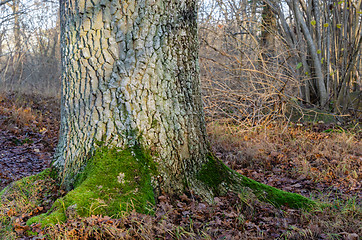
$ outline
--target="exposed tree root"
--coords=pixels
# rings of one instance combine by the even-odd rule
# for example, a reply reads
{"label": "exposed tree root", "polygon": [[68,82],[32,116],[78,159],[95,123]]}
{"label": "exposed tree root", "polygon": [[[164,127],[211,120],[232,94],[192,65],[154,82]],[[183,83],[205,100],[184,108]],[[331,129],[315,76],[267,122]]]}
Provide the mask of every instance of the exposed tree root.
{"label": "exposed tree root", "polygon": [[316,205],[314,201],[299,194],[287,192],[261,183],[246,177],[229,168],[212,154],[209,154],[209,162],[205,164],[199,173],[198,178],[211,188],[217,193],[222,193],[230,190],[236,192],[244,191],[248,188],[261,200],[272,204],[278,207],[283,205],[291,208],[300,209],[298,208],[308,209]]}

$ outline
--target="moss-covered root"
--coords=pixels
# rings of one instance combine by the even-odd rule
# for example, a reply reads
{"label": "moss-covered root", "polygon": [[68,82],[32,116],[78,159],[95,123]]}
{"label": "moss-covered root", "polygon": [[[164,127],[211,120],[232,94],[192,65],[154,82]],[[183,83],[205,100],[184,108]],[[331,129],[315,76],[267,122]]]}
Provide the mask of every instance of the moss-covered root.
{"label": "moss-covered root", "polygon": [[239,186],[245,186],[251,189],[253,192],[260,200],[268,202],[278,207],[283,205],[292,208],[299,209],[301,208],[305,209],[309,209],[316,204],[314,201],[301,195],[294,193],[288,192],[266,185],[253,180],[239,174],[235,173],[238,180]]}
{"label": "moss-covered root", "polygon": [[105,215],[116,217],[124,211],[129,211],[134,210],[144,213],[148,213],[152,211],[155,201],[151,181],[150,169],[151,161],[149,157],[145,155],[141,149],[135,148],[122,150],[102,148],[96,151],[94,155],[76,181],[75,188],[62,198],[58,199],[47,213],[32,218],[28,220],[27,224],[31,224],[35,222],[39,222],[46,226],[60,222],[64,222],[69,218],[76,216]]}
{"label": "moss-covered root", "polygon": [[297,194],[284,191],[258,182],[248,178],[234,171],[229,168],[212,154],[208,156],[209,161],[202,168],[198,175],[198,179],[208,185],[216,194],[220,194],[221,192],[230,190],[235,191],[243,191],[247,187],[261,200],[272,204],[278,207],[283,205],[289,207],[297,209],[301,208],[308,209],[317,204],[312,200]]}
{"label": "moss-covered root", "polygon": [[[5,198],[14,195],[14,193],[25,192],[32,192],[33,189],[35,189],[34,184],[35,183],[40,180],[40,181],[48,179],[51,179],[51,169],[46,169],[40,173],[31,176],[25,177],[17,181],[11,183],[0,192],[0,198]],[[22,194],[26,197],[27,197],[27,194]]]}

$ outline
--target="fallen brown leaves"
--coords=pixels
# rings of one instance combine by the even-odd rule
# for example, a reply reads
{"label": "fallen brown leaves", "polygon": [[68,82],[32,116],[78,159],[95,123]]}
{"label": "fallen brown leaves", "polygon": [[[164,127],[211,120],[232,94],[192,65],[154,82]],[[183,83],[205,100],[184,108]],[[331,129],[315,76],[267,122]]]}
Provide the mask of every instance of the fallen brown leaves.
{"label": "fallen brown leaves", "polygon": [[[362,236],[362,213],[360,208],[362,151],[360,134],[341,130],[338,126],[322,124],[271,125],[264,128],[243,130],[235,126],[209,125],[208,129],[214,152],[229,166],[244,175],[264,183],[289,191],[321,197],[333,203],[324,209],[317,209],[309,213],[286,208],[279,209],[269,204],[261,202],[251,193],[240,194],[230,193],[225,196],[215,198],[212,205],[202,202],[197,196],[190,192],[184,194],[174,201],[165,195],[159,197],[154,215],[146,215],[133,212],[125,212],[116,217],[108,216],[93,216],[86,218],[69,218],[67,222],[46,229],[38,223],[28,226],[24,223],[31,217],[46,212],[60,193],[52,180],[39,181],[35,187],[35,195],[22,200],[18,197],[10,200],[0,208],[0,231],[6,231],[7,237],[15,239],[336,239],[357,239]],[[30,101],[34,96],[19,102],[11,95],[0,101],[0,188],[19,178],[37,173],[49,165],[56,142],[59,116],[55,114],[54,101],[44,100]]]}
{"label": "fallen brown leaves", "polygon": [[[202,202],[194,195],[182,195],[175,202],[171,202],[167,196],[160,196],[154,216],[141,214],[135,212],[127,213],[122,217],[117,219],[113,219],[109,217],[97,216],[93,216],[86,218],[70,220],[63,224],[47,229],[42,233],[48,235],[52,239],[58,237],[65,239],[175,239],[266,239],[275,238],[279,236],[288,229],[288,224],[299,224],[290,218],[285,218],[289,214],[287,208],[285,213],[265,203],[261,203],[255,199],[251,203],[243,202],[239,196],[230,192],[227,196],[215,198],[215,204],[211,205]],[[38,226],[32,226],[33,231]]]}
{"label": "fallen brown leaves", "polygon": [[0,101],[0,170],[0,190],[11,182],[18,180],[24,177],[38,173],[49,166],[54,148],[56,145],[59,125],[57,120],[60,115],[52,113],[56,107],[46,108],[48,101],[38,96],[20,96],[14,94],[3,96]]}

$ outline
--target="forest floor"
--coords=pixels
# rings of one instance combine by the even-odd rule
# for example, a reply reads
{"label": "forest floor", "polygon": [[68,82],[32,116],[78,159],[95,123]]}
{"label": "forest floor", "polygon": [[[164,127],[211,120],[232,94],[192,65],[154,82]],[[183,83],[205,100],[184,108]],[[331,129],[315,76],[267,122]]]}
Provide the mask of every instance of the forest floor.
{"label": "forest floor", "polygon": [[[30,217],[47,211],[53,202],[62,192],[57,190],[50,179],[37,183],[52,190],[46,197],[41,189],[34,194],[20,193],[9,202],[0,202],[0,239],[338,239],[357,240],[362,238],[362,139],[361,122],[354,121],[344,125],[317,123],[277,123],[251,128],[242,128],[233,124],[223,124],[210,120],[207,127],[211,145],[216,155],[231,168],[248,177],[277,188],[311,197],[317,201],[329,203],[327,207],[314,209],[310,212],[286,208],[277,208],[267,203],[261,202],[252,194],[240,194],[230,193],[226,196],[215,198],[212,205],[203,202],[191,193],[184,194],[176,201],[171,202],[167,196],[160,196],[153,216],[137,213],[133,211],[124,213],[122,217],[117,219],[107,216],[93,216],[86,218],[69,217],[67,222],[43,229],[38,223],[27,227],[26,220]],[[59,101],[50,98],[46,99],[39,96],[11,95],[0,95],[0,190],[15,180],[38,173],[49,167],[57,140],[59,128]]]}

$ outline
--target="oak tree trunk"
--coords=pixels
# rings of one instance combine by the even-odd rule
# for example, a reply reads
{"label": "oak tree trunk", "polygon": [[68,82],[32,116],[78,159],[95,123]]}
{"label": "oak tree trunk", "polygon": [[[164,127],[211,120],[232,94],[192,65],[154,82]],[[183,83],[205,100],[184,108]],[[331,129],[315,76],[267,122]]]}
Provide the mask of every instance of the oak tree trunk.
{"label": "oak tree trunk", "polygon": [[[60,221],[57,214],[67,208],[85,209],[93,204],[83,204],[83,200],[91,195],[97,200],[96,192],[106,193],[103,197],[109,201],[119,192],[112,187],[107,190],[114,192],[110,200],[102,185],[105,181],[115,183],[121,192],[126,183],[124,178],[123,168],[117,177],[119,166],[130,166],[123,163],[122,153],[114,150],[126,149],[123,153],[129,159],[131,153],[136,166],[142,163],[138,150],[142,149],[151,155],[152,165],[144,161],[142,167],[131,169],[132,173],[146,172],[149,176],[153,189],[152,198],[164,194],[172,196],[181,194],[188,188],[210,203],[214,196],[230,191],[242,191],[247,187],[253,190],[257,197],[277,205],[287,205],[293,207],[307,207],[314,203],[300,195],[284,192],[247,178],[231,170],[211,154],[207,143],[200,88],[198,57],[197,21],[197,7],[196,0],[133,0],[126,1],[108,0],[61,0],[62,103],[60,137],[53,164],[63,187],[69,190],[76,188],[67,194],[62,201],[55,202],[54,213],[45,218]],[[139,193],[136,181],[141,181],[138,176],[126,179],[132,181],[133,193]],[[109,155],[98,154],[105,146],[113,149]],[[145,199],[151,200],[146,190]],[[116,207],[119,211],[119,202],[115,202]],[[100,162],[106,163],[98,168]],[[106,179],[99,184],[100,179]]]}
{"label": "oak tree trunk", "polygon": [[200,195],[211,197],[212,193],[196,177],[197,171],[205,164],[209,150],[207,145],[199,82],[197,24],[197,7],[196,0],[131,0],[127,1],[109,0],[61,0],[62,98],[60,138],[53,165],[57,168],[64,187],[71,190],[75,178],[97,147],[104,145],[120,148],[126,148],[139,144],[149,151],[158,165],[158,176],[154,176],[152,180],[156,195],[162,191],[171,195],[178,194],[188,186]]}

